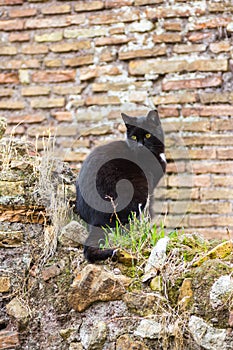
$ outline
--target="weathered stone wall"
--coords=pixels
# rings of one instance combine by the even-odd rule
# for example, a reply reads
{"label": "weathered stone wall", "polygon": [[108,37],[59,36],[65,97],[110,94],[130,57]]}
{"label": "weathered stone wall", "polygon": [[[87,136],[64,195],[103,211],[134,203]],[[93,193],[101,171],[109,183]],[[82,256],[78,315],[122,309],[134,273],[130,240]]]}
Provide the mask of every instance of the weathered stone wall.
{"label": "weathered stone wall", "polygon": [[232,204],[233,163],[232,80],[232,56],[233,6],[231,1],[186,1],[140,0],[72,1],[0,0],[1,59],[0,64],[0,113],[8,119],[8,134],[13,132],[17,137],[27,134],[31,137],[46,135],[49,129],[52,134],[56,134],[56,140],[60,155],[75,167],[82,161],[93,146],[113,137],[123,137],[120,112],[137,115],[147,111],[149,97],[158,108],[166,133],[168,174],[163,184],[167,191],[161,190],[167,199],[163,209],[167,214],[165,224],[169,227],[185,227],[186,232],[199,231],[211,237],[226,235],[225,226],[233,227]]}

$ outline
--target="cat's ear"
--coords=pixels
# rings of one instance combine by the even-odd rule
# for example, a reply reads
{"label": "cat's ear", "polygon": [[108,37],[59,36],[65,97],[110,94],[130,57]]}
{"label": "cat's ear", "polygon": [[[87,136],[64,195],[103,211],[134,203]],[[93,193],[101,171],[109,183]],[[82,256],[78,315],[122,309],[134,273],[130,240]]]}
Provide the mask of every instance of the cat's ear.
{"label": "cat's ear", "polygon": [[131,125],[132,121],[132,117],[129,116],[124,113],[121,113],[122,118],[125,124],[130,125]]}
{"label": "cat's ear", "polygon": [[160,124],[160,119],[158,113],[158,111],[156,110],[151,110],[147,115],[147,121],[152,121],[153,123]]}

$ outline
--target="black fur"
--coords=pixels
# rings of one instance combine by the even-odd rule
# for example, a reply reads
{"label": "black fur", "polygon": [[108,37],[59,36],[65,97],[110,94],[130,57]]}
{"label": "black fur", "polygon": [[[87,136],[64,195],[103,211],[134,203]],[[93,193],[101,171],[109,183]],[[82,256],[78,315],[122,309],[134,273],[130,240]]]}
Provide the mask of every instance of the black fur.
{"label": "black fur", "polygon": [[107,249],[103,250],[99,248],[100,243],[104,241],[105,234],[102,228],[104,226],[115,227],[117,218],[123,224],[127,224],[130,214],[135,211],[138,217],[140,210],[143,210],[147,202],[148,198],[165,172],[166,166],[166,162],[160,154],[164,154],[164,135],[157,111],[150,111],[146,117],[135,118],[122,114],[127,130],[127,137],[126,141],[114,141],[102,146],[95,148],[85,160],[80,171],[76,186],[77,193],[76,202],[76,210],[82,219],[88,223],[89,227],[89,235],[86,241],[84,249],[84,254],[87,260],[92,262],[104,260],[114,255],[114,249]]}

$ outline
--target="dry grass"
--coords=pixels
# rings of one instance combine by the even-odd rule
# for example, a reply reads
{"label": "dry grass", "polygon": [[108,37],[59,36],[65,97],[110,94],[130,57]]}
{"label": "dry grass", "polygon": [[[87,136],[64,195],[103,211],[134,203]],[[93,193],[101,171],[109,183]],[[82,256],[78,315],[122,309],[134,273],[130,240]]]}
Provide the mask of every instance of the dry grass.
{"label": "dry grass", "polygon": [[67,175],[72,177],[70,170],[55,155],[55,138],[50,136],[43,139],[43,154],[37,157],[36,166],[35,168],[38,173],[38,180],[35,187],[35,191],[41,202],[45,207],[48,221],[44,231],[44,250],[42,260],[44,262],[48,260],[55,252],[57,248],[58,236],[62,227],[68,223],[71,219],[73,214],[73,211],[69,204],[69,201],[67,193],[67,177],[63,174],[70,173]]}

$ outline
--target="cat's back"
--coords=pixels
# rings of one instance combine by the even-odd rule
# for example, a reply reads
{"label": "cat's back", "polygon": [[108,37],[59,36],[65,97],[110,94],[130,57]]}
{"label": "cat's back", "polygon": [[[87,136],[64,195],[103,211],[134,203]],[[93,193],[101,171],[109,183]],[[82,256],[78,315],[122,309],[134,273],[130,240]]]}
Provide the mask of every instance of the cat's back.
{"label": "cat's back", "polygon": [[120,140],[116,140],[103,145],[97,147],[92,150],[85,160],[80,171],[80,175],[82,175],[82,172],[86,171],[88,168],[89,170],[95,165],[99,167],[101,163],[103,164],[111,160],[119,158],[124,158],[128,159],[133,156],[131,151],[126,141]]}

